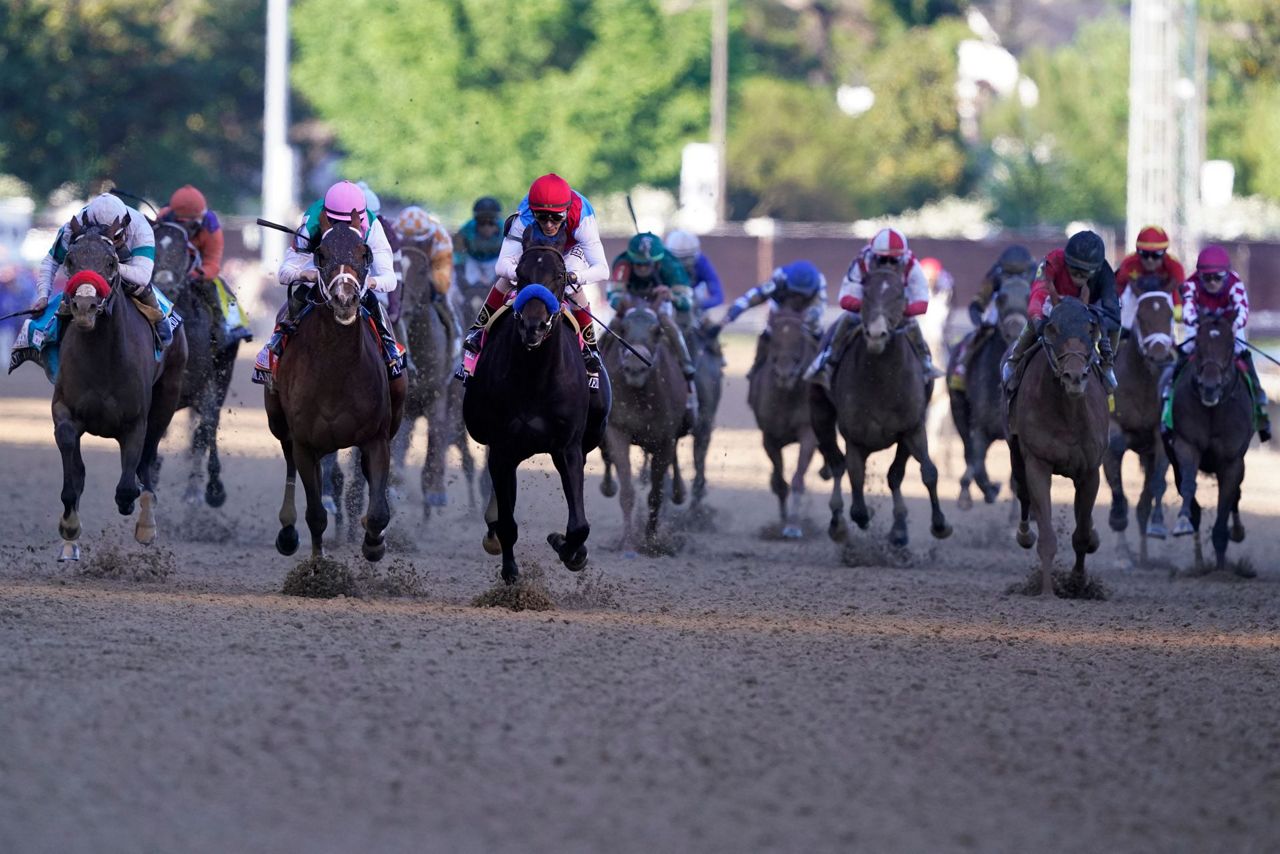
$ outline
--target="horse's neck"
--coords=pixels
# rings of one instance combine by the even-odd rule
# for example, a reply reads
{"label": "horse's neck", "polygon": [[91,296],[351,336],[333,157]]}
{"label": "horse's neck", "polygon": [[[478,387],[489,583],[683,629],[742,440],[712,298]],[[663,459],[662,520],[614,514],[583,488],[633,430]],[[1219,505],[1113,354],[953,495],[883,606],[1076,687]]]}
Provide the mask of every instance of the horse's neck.
{"label": "horse's neck", "polygon": [[[109,313],[105,312],[98,317],[93,330],[82,330],[72,321],[67,321],[68,326],[61,349],[63,367],[81,367],[97,376],[104,370],[127,364],[131,354],[130,339],[131,325],[137,323],[141,326],[149,326],[124,293],[116,292],[109,299],[113,300]],[[137,320],[130,318],[129,314],[138,314]]]}

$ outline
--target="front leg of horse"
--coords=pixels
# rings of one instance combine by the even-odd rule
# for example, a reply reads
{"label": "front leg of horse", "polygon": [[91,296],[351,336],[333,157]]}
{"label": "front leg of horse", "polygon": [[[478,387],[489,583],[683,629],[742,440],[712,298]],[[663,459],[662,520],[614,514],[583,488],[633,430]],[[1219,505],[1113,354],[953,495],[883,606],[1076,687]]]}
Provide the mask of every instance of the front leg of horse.
{"label": "front leg of horse", "polygon": [[295,442],[294,455],[298,473],[301,477],[306,497],[305,518],[312,538],[312,557],[322,557],[324,553],[322,539],[327,526],[328,515],[322,502],[321,465],[321,458],[313,449]]}
{"label": "front leg of horse", "polygon": [[444,484],[445,459],[448,445],[448,426],[446,422],[447,406],[447,397],[441,393],[428,409],[426,456],[422,473],[422,487],[424,506],[424,517],[430,518],[431,508],[439,508],[447,505],[447,494]]}
{"label": "front leg of horse", "polygon": [[494,451],[489,459],[489,471],[493,487],[498,517],[492,526],[501,545],[502,555],[501,578],[508,584],[514,584],[519,576],[519,568],[514,556],[514,548],[518,538],[518,526],[515,520],[514,511],[517,492],[517,463],[513,460],[507,460]]}
{"label": "front leg of horse", "polygon": [[1122,475],[1122,461],[1127,449],[1127,438],[1121,427],[1111,423],[1107,447],[1103,457],[1103,466],[1112,497],[1111,509],[1108,520],[1111,531],[1122,532],[1126,530],[1128,523],[1128,502],[1123,490]]}
{"label": "front leg of horse", "polygon": [[791,520],[788,510],[789,488],[784,474],[781,444],[766,433],[764,439],[764,447],[771,464],[770,489],[777,499],[779,505],[780,519],[782,526],[782,536],[789,539],[796,538],[799,533],[798,528],[790,524]]}
{"label": "front leg of horse", "polygon": [[827,535],[835,542],[845,542],[849,533],[843,517],[842,483],[846,460],[837,440],[836,412],[825,392],[820,386],[813,384],[809,388],[810,417],[816,443],[822,455],[825,467],[832,480],[832,489],[829,501],[830,519]]}
{"label": "front leg of horse", "polygon": [[[1219,495],[1215,522],[1212,532],[1212,541],[1215,553],[1217,570],[1221,571],[1227,568],[1226,557],[1231,531],[1230,519],[1233,513],[1237,514],[1238,525],[1238,505],[1244,472],[1243,458],[1226,462],[1217,473]],[[1251,573],[1247,571],[1240,574],[1246,577],[1252,577]]]}
{"label": "front leg of horse", "polygon": [[1053,594],[1052,570],[1057,548],[1057,539],[1053,526],[1051,492],[1051,470],[1048,464],[1031,454],[1026,454],[1024,476],[1026,481],[1025,486],[1031,511],[1036,523],[1038,536],[1037,552],[1040,563],[1040,596]]}
{"label": "front leg of horse", "polygon": [[1083,476],[1074,480],[1075,490],[1074,505],[1075,527],[1072,537],[1072,544],[1075,555],[1073,575],[1081,588],[1086,580],[1085,555],[1095,553],[1099,547],[1099,535],[1093,525],[1092,514],[1101,478],[1097,468],[1090,468]]}
{"label": "front leg of horse", "polygon": [[866,505],[864,495],[866,454],[859,448],[852,448],[847,457],[846,463],[851,489],[850,518],[862,531],[867,529],[872,516]]}
{"label": "front leg of horse", "polygon": [[623,532],[620,547],[624,553],[632,552],[635,546],[633,526],[635,495],[635,489],[632,473],[629,440],[613,427],[607,427],[605,437],[605,447],[607,447],[609,460],[616,466],[618,485],[617,491],[623,522]]}
{"label": "front leg of horse", "polygon": [[566,567],[572,571],[579,571],[586,567],[588,553],[585,544],[591,529],[586,518],[584,499],[584,457],[580,442],[573,442],[562,451],[552,454],[553,461],[561,477],[562,487],[568,509],[568,521],[564,535],[555,531],[547,536],[548,541]]}
{"label": "front leg of horse", "polygon": [[1170,463],[1162,442],[1157,441],[1153,456],[1152,470],[1149,476],[1152,506],[1150,519],[1145,529],[1145,535],[1150,538],[1162,540],[1168,538],[1168,531],[1165,525],[1163,510],[1163,499],[1166,491]]}
{"label": "front leg of horse", "polygon": [[694,507],[700,506],[706,494],[706,462],[713,426],[709,419],[704,418],[695,430],[693,447],[695,474],[692,487],[692,502]]}
{"label": "front leg of horse", "polygon": [[897,548],[904,548],[908,545],[909,539],[907,523],[908,513],[901,491],[901,487],[905,474],[906,462],[910,455],[905,442],[899,442],[895,449],[895,457],[887,472],[887,481],[890,489],[893,511],[893,521],[889,535],[890,544]]}
{"label": "front leg of horse", "polygon": [[386,550],[385,531],[390,522],[391,514],[388,492],[390,473],[390,449],[388,439],[382,438],[362,445],[359,452],[361,467],[368,489],[368,507],[364,522],[365,533],[362,545],[362,554],[368,561],[375,562],[383,557]]}
{"label": "front leg of horse", "polygon": [[[993,505],[999,497],[1000,484],[990,480],[985,464],[988,451],[993,440],[981,427],[976,427],[972,430],[970,439],[973,456],[971,466],[974,480],[982,494],[984,503]],[[925,437],[925,445],[927,449],[927,431]]]}
{"label": "front leg of horse", "polygon": [[78,515],[78,506],[85,482],[85,468],[80,447],[83,428],[72,419],[69,410],[59,404],[54,403],[55,439],[62,458],[63,472],[63,485],[61,495],[63,513],[59,523],[59,533],[63,540],[58,562],[76,561],[80,560],[80,547],[78,543],[81,532],[81,525]]}
{"label": "front leg of horse", "polygon": [[1179,490],[1182,503],[1173,532],[1174,537],[1190,535],[1198,528],[1198,516],[1196,502],[1196,482],[1200,461],[1200,450],[1189,443],[1177,439],[1175,454],[1179,468]]}
{"label": "front leg of horse", "polygon": [[1148,449],[1139,455],[1144,478],[1143,487],[1135,507],[1135,518],[1137,523],[1139,544],[1139,565],[1145,566],[1148,562],[1148,535],[1157,486],[1154,481],[1157,464],[1154,450]]}
{"label": "front leg of horse", "polygon": [[676,451],[675,440],[673,439],[650,455],[649,464],[649,479],[648,514],[645,533],[646,543],[651,547],[656,546],[658,539],[658,529],[661,510],[664,501],[666,471],[673,463]]}
{"label": "front leg of horse", "polygon": [[[907,448],[920,466],[921,478],[929,495],[931,507],[931,518],[930,533],[936,539],[945,539],[952,535],[953,530],[947,521],[939,500],[937,491],[938,471],[928,452],[927,432],[922,424],[907,440]],[[999,485],[986,480],[984,461],[980,483],[984,492],[984,499],[990,504],[998,493]],[[984,439],[981,447],[984,457],[988,442]],[[986,486],[981,485],[986,481]]]}

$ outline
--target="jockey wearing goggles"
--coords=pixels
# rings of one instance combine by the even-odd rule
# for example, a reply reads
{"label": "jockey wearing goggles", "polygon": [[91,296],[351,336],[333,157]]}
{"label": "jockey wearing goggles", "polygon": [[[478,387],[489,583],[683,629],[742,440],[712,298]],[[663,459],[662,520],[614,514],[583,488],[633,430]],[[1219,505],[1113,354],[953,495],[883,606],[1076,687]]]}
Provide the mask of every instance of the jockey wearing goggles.
{"label": "jockey wearing goggles", "polygon": [[1136,243],[1136,251],[1126,256],[1115,271],[1117,294],[1122,306],[1122,325],[1128,327],[1137,294],[1132,290],[1139,279],[1150,276],[1156,276],[1161,280],[1163,288],[1170,296],[1173,304],[1175,319],[1181,319],[1183,308],[1182,286],[1186,278],[1183,266],[1173,254],[1168,251],[1170,240],[1165,230],[1158,226],[1146,226],[1139,231]]}
{"label": "jockey wearing goggles", "polygon": [[503,242],[501,227],[502,206],[496,199],[487,196],[476,200],[473,206],[473,217],[464,224],[453,238],[455,271],[458,282],[466,287],[490,286],[495,278],[495,267]]}

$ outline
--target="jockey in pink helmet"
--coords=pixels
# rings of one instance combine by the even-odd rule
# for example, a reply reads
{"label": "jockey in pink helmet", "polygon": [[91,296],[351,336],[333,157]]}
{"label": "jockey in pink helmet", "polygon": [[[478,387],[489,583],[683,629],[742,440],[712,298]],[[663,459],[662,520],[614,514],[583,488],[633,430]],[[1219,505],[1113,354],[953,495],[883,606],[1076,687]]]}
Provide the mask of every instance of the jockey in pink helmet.
{"label": "jockey in pink helmet", "polygon": [[[312,255],[324,234],[337,224],[348,225],[359,230],[372,253],[372,261],[365,283],[367,288],[361,304],[377,324],[391,377],[399,376],[404,366],[403,354],[393,335],[384,309],[376,294],[393,292],[398,284],[393,265],[393,254],[382,224],[368,212],[364,191],[354,183],[344,180],[332,185],[321,200],[315,201],[304,213],[298,235],[288,247],[277,275],[281,285],[295,284],[291,314],[295,316],[311,299],[311,286],[318,282],[319,274]],[[256,364],[255,381],[263,380],[262,370],[268,366],[266,355],[268,349],[278,356],[283,346],[284,331],[281,326],[291,306],[286,305],[278,312],[276,329],[261,353]],[[357,213],[357,222],[352,222],[352,210]]]}
{"label": "jockey in pink helmet", "polygon": [[929,283],[925,272],[911,251],[905,235],[893,227],[880,230],[853,260],[840,288],[839,306],[846,311],[827,332],[821,350],[806,373],[807,378],[829,390],[832,372],[861,322],[860,312],[865,279],[872,271],[889,270],[899,274],[905,291],[906,305],[901,329],[922,361],[926,381],[943,376],[933,365],[930,352],[915,317],[924,314],[929,304]]}

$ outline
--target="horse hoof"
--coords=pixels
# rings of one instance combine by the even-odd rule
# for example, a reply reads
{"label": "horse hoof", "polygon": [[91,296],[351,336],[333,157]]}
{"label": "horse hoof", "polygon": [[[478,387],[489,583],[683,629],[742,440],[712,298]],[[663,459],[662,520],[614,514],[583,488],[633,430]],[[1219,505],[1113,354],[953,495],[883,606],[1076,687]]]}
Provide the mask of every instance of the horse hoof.
{"label": "horse hoof", "polygon": [[482,540],[482,547],[487,554],[494,556],[501,554],[502,550],[501,544],[496,534],[492,532],[488,532]]}
{"label": "horse hoof", "polygon": [[139,543],[145,545],[151,545],[156,537],[157,529],[154,512],[156,500],[154,493],[144,491],[140,500],[141,508],[135,530],[135,540]]}
{"label": "horse hoof", "polygon": [[448,503],[448,495],[444,492],[434,492],[426,494],[425,498],[426,504],[431,507],[445,507]]}
{"label": "horse hoof", "polygon": [[819,478],[824,481],[829,481],[832,476],[830,467],[824,463],[818,472]]}
{"label": "horse hoof", "polygon": [[1237,543],[1243,542],[1245,538],[1245,530],[1243,525],[1239,523],[1231,525],[1229,536],[1231,541]]}
{"label": "horse hoof", "polygon": [[299,538],[296,526],[290,525],[281,528],[277,536],[275,543],[278,553],[285,556],[290,556],[297,552],[299,545]]}
{"label": "horse hoof", "polygon": [[81,549],[77,542],[69,541],[64,541],[62,545],[58,559],[58,563],[75,562],[79,562],[81,555]]}
{"label": "horse hoof", "polygon": [[1179,515],[1174,527],[1173,536],[1176,537],[1186,536],[1194,533],[1194,529],[1189,519],[1183,515]]}
{"label": "horse hoof", "polygon": [[874,515],[874,511],[866,510],[859,514],[856,509],[851,509],[850,514],[850,519],[862,530],[866,530],[869,526],[869,524]]}
{"label": "horse hoof", "polygon": [[931,535],[936,539],[945,539],[950,537],[953,532],[953,527],[944,522],[940,525],[935,525],[931,526],[930,531]]}
{"label": "horse hoof", "polygon": [[982,490],[985,504],[994,504],[998,499],[1000,493],[1001,485],[999,482],[992,482],[987,489]]}
{"label": "horse hoof", "polygon": [[547,538],[548,543],[556,551],[562,562],[570,571],[577,572],[585,568],[587,561],[587,550],[585,545],[579,546],[572,554],[566,554],[565,548],[566,538],[562,533],[550,533]]}
{"label": "horse hoof", "polygon": [[957,505],[960,510],[965,511],[971,510],[973,506],[973,502],[972,498],[968,492],[961,492],[957,499]]}
{"label": "horse hoof", "polygon": [[1109,528],[1114,532],[1121,532],[1127,530],[1128,518],[1127,508],[1117,506],[1113,505],[1108,517]]}
{"label": "horse hoof", "polygon": [[1019,530],[1016,535],[1016,541],[1018,545],[1024,549],[1030,549],[1035,545],[1037,537],[1035,532],[1028,530]]}
{"label": "horse hoof", "polygon": [[385,537],[380,537],[372,544],[367,536],[362,544],[362,553],[365,559],[370,562],[376,562],[382,559],[386,552],[386,542]]}
{"label": "horse hoof", "polygon": [[205,498],[206,502],[210,507],[219,508],[224,505],[227,497],[225,489],[221,481],[215,480],[211,480],[207,485],[205,492]]}
{"label": "horse hoof", "polygon": [[338,516],[338,509],[334,496],[327,494],[322,495],[321,503],[326,512],[332,516]]}
{"label": "horse hoof", "polygon": [[1160,523],[1152,523],[1147,526],[1146,536],[1152,539],[1163,540],[1168,537],[1168,532],[1166,526]]}
{"label": "horse hoof", "polygon": [[132,514],[135,508],[135,503],[140,493],[134,493],[136,494],[123,496],[119,494],[116,495],[116,501],[118,512],[123,516],[128,516]]}
{"label": "horse hoof", "polygon": [[782,528],[781,535],[784,539],[796,540],[803,538],[803,532],[800,526],[793,524],[787,524]]}
{"label": "horse hoof", "polygon": [[890,545],[895,548],[905,548],[909,542],[909,538],[907,533],[904,529],[903,531],[891,531],[889,538]]}
{"label": "horse hoof", "polygon": [[519,577],[519,573],[518,566],[513,563],[510,566],[504,565],[501,571],[501,577],[504,582],[509,585],[515,584]]}
{"label": "horse hoof", "polygon": [[678,506],[683,504],[685,500],[685,493],[683,487],[673,486],[672,493],[672,503]]}
{"label": "horse hoof", "polygon": [[1242,578],[1251,579],[1257,577],[1257,572],[1251,565],[1244,561],[1237,561],[1233,567],[1235,575]]}

